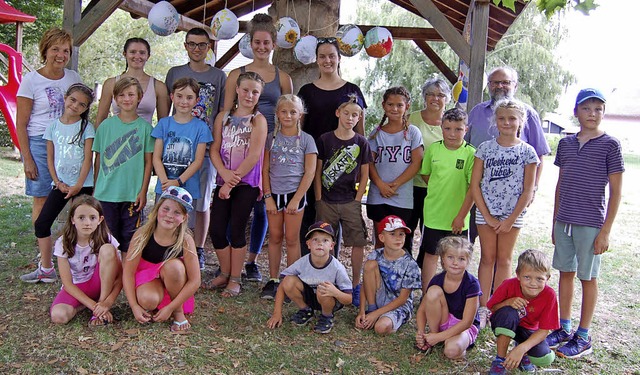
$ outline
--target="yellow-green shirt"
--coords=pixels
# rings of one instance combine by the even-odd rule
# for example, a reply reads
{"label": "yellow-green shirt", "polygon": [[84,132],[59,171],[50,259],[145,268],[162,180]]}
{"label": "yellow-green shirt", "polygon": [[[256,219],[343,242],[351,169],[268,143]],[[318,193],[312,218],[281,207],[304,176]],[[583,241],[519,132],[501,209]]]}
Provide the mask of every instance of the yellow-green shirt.
{"label": "yellow-green shirt", "polygon": [[[423,145],[425,152],[429,147],[433,143],[443,139],[443,136],[441,127],[428,124],[424,121],[421,115],[421,111],[417,111],[410,114],[409,119],[409,123],[415,125],[419,129],[423,139]],[[413,185],[416,186],[425,188],[428,186],[424,181],[419,173],[413,178]]]}

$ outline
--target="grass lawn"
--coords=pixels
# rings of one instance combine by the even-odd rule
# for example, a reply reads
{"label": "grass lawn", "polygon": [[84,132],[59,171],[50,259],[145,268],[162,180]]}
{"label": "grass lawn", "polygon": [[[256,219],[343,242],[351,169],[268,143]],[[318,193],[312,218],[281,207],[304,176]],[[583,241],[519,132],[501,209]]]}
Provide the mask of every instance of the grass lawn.
{"label": "grass lawn", "polygon": [[[238,374],[402,373],[464,374],[486,373],[495,352],[494,337],[488,329],[481,332],[476,347],[468,352],[465,360],[453,362],[445,359],[439,349],[425,357],[413,348],[415,325],[414,318],[397,333],[388,337],[377,337],[373,333],[354,330],[355,308],[346,308],[337,313],[335,329],[328,335],[313,334],[311,325],[299,328],[286,322],[278,330],[269,330],[265,325],[272,309],[272,302],[258,299],[261,285],[247,282],[241,297],[223,300],[218,293],[202,290],[196,295],[197,309],[191,319],[194,326],[188,335],[171,335],[167,322],[141,326],[135,321],[122,294],[113,309],[117,322],[109,327],[87,328],[90,313],[82,312],[69,325],[57,326],[50,323],[48,314],[50,305],[60,285],[31,285],[20,282],[19,276],[34,267],[34,257],[37,251],[30,218],[30,200],[23,195],[21,163],[3,156],[0,160],[0,178],[3,183],[0,198],[0,373],[39,374],[147,373]],[[640,374],[640,295],[637,291],[640,286],[639,213],[640,203],[640,165],[631,162],[624,177],[623,199],[611,239],[611,250],[604,257],[600,282],[600,297],[592,329],[595,353],[578,360],[556,360],[549,371],[570,374]],[[557,171],[548,157],[540,188],[529,211],[513,257],[526,248],[539,248],[551,256],[553,248],[550,242],[551,214]],[[211,253],[204,278],[209,278],[215,268],[215,256]],[[576,286],[573,317],[577,325],[580,287]],[[262,273],[266,274],[267,259],[265,253],[259,257]],[[554,271],[549,285],[557,288],[558,273]],[[295,306],[285,307],[285,320],[295,311]],[[477,268],[478,252],[470,269],[475,275]],[[348,263],[346,250],[341,258]]]}

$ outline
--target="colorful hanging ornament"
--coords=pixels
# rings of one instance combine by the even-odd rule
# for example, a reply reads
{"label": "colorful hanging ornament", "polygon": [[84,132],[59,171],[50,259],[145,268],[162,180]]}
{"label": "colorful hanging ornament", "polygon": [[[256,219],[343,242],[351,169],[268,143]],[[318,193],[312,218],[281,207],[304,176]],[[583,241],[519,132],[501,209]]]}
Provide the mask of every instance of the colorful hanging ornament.
{"label": "colorful hanging ornament", "polygon": [[391,51],[393,45],[393,41],[392,36],[389,30],[385,28],[381,27],[374,27],[366,33],[364,44],[365,49],[368,55],[372,57],[380,58],[388,55]]}
{"label": "colorful hanging ornament", "polygon": [[180,16],[175,7],[166,1],[161,1],[154,5],[148,13],[148,20],[151,30],[156,34],[162,36],[168,36],[175,32],[179,24]]}
{"label": "colorful hanging ornament", "polygon": [[245,58],[250,59],[254,59],[254,55],[251,46],[251,38],[249,33],[247,33],[240,39],[239,44],[239,48],[240,52]]}
{"label": "colorful hanging ornament", "polygon": [[299,26],[296,21],[292,18],[288,17],[282,17],[277,21],[276,26],[277,34],[276,41],[276,45],[282,48],[288,49],[293,47],[299,38],[300,36],[300,30]]}
{"label": "colorful hanging ornament", "polygon": [[336,37],[338,42],[341,55],[348,57],[354,56],[356,54],[362,49],[364,42],[364,36],[361,30],[356,25],[352,24],[348,24],[340,27],[337,32]]}
{"label": "colorful hanging ornament", "polygon": [[237,18],[235,14],[229,9],[225,8],[216,13],[213,18],[211,22],[211,28],[212,36],[214,40],[222,40],[231,39],[237,35],[239,28],[239,23]]}

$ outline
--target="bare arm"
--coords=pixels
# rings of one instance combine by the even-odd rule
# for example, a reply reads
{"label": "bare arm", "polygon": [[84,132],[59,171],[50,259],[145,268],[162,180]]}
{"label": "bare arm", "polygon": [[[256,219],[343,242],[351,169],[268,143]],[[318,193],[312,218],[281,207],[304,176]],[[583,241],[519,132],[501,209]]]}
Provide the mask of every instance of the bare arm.
{"label": "bare arm", "polygon": [[[316,201],[317,201],[321,200],[322,188],[322,176],[323,160],[319,159],[318,158],[316,165],[316,170],[313,185],[315,196]],[[316,202],[310,202],[310,204],[314,204]]]}
{"label": "bare arm", "polygon": [[479,304],[479,296],[471,297],[466,299],[462,320],[461,320],[453,326],[446,330],[436,333],[431,333],[426,335],[426,339],[429,344],[433,345],[446,340],[461,333],[470,328],[474,321]]}
{"label": "bare arm", "polygon": [[420,146],[411,151],[411,161],[409,165],[392,183],[395,186],[400,186],[413,179],[420,169],[422,164],[422,160],[424,152],[424,147]]}
{"label": "bare arm", "polygon": [[508,353],[505,359],[504,365],[506,369],[513,369],[517,367],[525,354],[532,348],[540,343],[545,340],[550,331],[549,330],[539,329],[532,334],[528,339],[521,343],[520,343]]}
{"label": "bare arm", "polygon": [[47,166],[50,174],[54,183],[55,188],[58,188],[60,181],[57,175],[55,168],[55,147],[51,140],[47,140],[46,146],[47,150]]}
{"label": "bare arm", "polygon": [[141,258],[141,254],[139,254],[133,258],[129,257],[130,252],[140,236],[140,228],[134,235],[130,244],[129,252],[123,253],[126,258],[123,264],[123,288],[128,302],[136,319],[140,323],[145,323],[150,321],[152,317],[150,313],[144,310],[139,304],[137,300],[137,296],[135,284],[135,274]]}
{"label": "bare arm", "polygon": [[501,223],[496,229],[496,233],[508,232],[518,217],[519,217],[530,202],[533,196],[534,185],[535,181],[536,167],[536,163],[532,163],[525,166],[524,183],[523,191],[516,203],[516,205],[513,211],[508,218],[501,222]]}
{"label": "bare arm", "polygon": [[165,83],[156,79],[154,81],[154,85],[156,96],[156,106],[157,118],[158,120],[165,117],[169,116],[170,103],[170,99],[168,91]]}
{"label": "bare arm", "polygon": [[362,112],[362,114],[357,124],[355,125],[354,130],[357,133],[364,136],[365,117],[365,113],[366,111],[363,107]]}
{"label": "bare arm", "polygon": [[142,185],[141,189],[136,199],[135,205],[138,212],[142,211],[146,205],[147,198],[147,194],[150,181],[152,166],[152,161],[153,153],[145,153],[144,158],[144,171]]}
{"label": "bare arm", "polygon": [[103,84],[101,95],[98,107],[98,111],[96,116],[96,120],[94,125],[96,129],[98,128],[102,121],[103,121],[107,118],[109,114],[110,108],[113,98],[113,90],[115,82],[115,78],[111,77],[106,80]]}
{"label": "bare arm", "polygon": [[621,199],[622,183],[622,173],[609,174],[609,196],[604,223],[597,236],[594,242],[594,254],[601,254],[608,250],[609,244],[609,236],[613,223],[618,211]]}
{"label": "bare arm", "polygon": [[167,183],[168,178],[162,160],[164,146],[164,142],[162,138],[155,138],[154,149],[152,158],[152,162],[154,170],[161,184]]}
{"label": "bare arm", "polygon": [[363,196],[366,191],[367,185],[369,178],[369,164],[362,164],[360,168],[360,176],[358,188],[355,199],[356,201],[361,202],[363,198]]}
{"label": "bare arm", "polygon": [[87,138],[84,142],[84,146],[83,150],[84,154],[84,157],[76,184],[70,188],[68,193],[65,198],[68,199],[78,194],[78,192],[82,189],[90,171],[93,160],[93,151],[92,153],[93,138]]}
{"label": "bare arm", "polygon": [[305,195],[314,180],[316,169],[317,154],[313,153],[305,154],[304,174],[300,182],[299,186],[287,207],[287,211],[290,213],[296,213],[300,202]]}
{"label": "bare arm", "polygon": [[471,180],[470,187],[473,200],[475,202],[476,206],[484,218],[487,223],[493,227],[497,222],[497,220],[491,216],[484,200],[480,186],[481,181],[484,169],[484,160],[475,157]]}
{"label": "bare arm", "polygon": [[240,73],[240,69],[233,69],[229,74],[226,80],[224,90],[225,91],[224,98],[224,102],[222,110],[220,112],[224,112],[229,111],[232,109],[236,95],[236,82],[238,77]]}
{"label": "bare arm", "polygon": [[18,96],[16,100],[17,105],[16,126],[16,131],[23,160],[23,165],[26,178],[34,180],[38,177],[38,171],[32,155],[30,151],[30,147],[27,129],[33,107],[33,100],[25,97]]}
{"label": "bare arm", "polygon": [[249,149],[245,158],[234,172],[241,178],[251,171],[258,161],[261,155],[263,155],[267,132],[267,125],[265,117],[260,114],[253,118]]}
{"label": "bare arm", "polygon": [[279,71],[280,77],[280,84],[281,94],[283,95],[288,94],[292,94],[293,92],[293,85],[292,80],[289,74],[281,70]]}

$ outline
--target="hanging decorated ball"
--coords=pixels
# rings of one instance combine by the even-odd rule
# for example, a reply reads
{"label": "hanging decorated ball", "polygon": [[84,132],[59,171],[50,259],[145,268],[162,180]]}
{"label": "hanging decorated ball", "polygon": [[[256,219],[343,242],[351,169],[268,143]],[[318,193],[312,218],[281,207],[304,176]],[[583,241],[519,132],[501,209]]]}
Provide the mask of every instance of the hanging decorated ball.
{"label": "hanging decorated ball", "polygon": [[467,88],[464,87],[463,81],[457,81],[452,88],[452,96],[454,101],[458,103],[466,103],[468,98],[468,92]]}
{"label": "hanging decorated ball", "polygon": [[156,34],[162,36],[168,36],[175,32],[179,24],[180,16],[176,9],[168,1],[161,1],[154,5],[148,14],[148,20],[151,30]]}
{"label": "hanging decorated ball", "polygon": [[210,48],[205,58],[205,63],[212,66],[215,66],[216,58],[215,53],[212,51],[214,50]]}
{"label": "hanging decorated ball", "polygon": [[211,22],[211,29],[212,35],[214,40],[222,40],[231,39],[237,35],[239,28],[239,23],[237,18],[235,14],[229,9],[225,8],[216,13],[213,18]]}
{"label": "hanging decorated ball", "polygon": [[253,52],[251,46],[251,38],[249,33],[247,33],[240,39],[239,44],[239,48],[240,52],[245,58],[249,59],[253,59],[254,57]]}
{"label": "hanging decorated ball", "polygon": [[276,45],[282,48],[288,49],[293,47],[300,36],[300,29],[297,23],[293,18],[287,17],[282,17],[277,21],[276,26],[277,34],[276,41]]}
{"label": "hanging decorated ball", "polygon": [[316,37],[311,35],[307,35],[298,40],[294,48],[294,55],[297,60],[303,64],[306,65],[310,64],[316,61],[316,51],[317,41]]}
{"label": "hanging decorated ball", "polygon": [[340,27],[337,32],[336,37],[339,47],[341,55],[348,57],[354,56],[356,54],[362,49],[364,42],[364,37],[361,30],[356,25],[352,24],[348,24]]}
{"label": "hanging decorated ball", "polygon": [[366,51],[369,56],[379,58],[386,56],[390,53],[393,45],[393,41],[392,36],[389,30],[385,28],[381,27],[374,27],[366,33],[364,42],[364,46]]}

